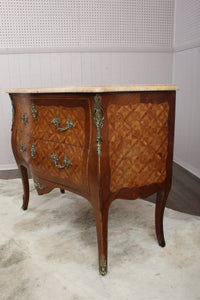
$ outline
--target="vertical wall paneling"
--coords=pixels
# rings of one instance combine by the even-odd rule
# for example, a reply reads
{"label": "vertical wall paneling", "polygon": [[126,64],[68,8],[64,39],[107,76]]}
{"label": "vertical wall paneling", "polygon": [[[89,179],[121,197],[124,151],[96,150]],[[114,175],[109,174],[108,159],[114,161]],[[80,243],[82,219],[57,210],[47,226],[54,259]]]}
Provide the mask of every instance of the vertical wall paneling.
{"label": "vertical wall paneling", "polygon": [[79,53],[72,53],[70,54],[71,60],[71,75],[72,85],[74,85],[76,81],[76,86],[77,85],[81,85],[82,79],[81,62],[81,54]]}
{"label": "vertical wall paneling", "polygon": [[82,84],[85,85],[90,85],[92,81],[92,72],[91,67],[92,69],[91,63],[90,56],[91,58],[91,53],[82,53],[81,56],[81,72]]}
{"label": "vertical wall paneling", "polygon": [[72,81],[71,64],[71,57],[70,53],[59,53],[58,57],[60,58],[60,78],[59,76],[60,81],[58,85],[61,86],[68,86],[72,85]]}
{"label": "vertical wall paneling", "polygon": [[11,149],[11,124],[12,114],[11,112],[12,110],[10,101],[7,96],[4,92],[4,90],[8,88],[12,79],[12,77],[10,73],[9,64],[9,57],[7,56],[1,56],[0,54],[0,64],[1,68],[0,75],[0,135],[1,139],[0,156],[0,169],[16,168],[16,164],[13,158],[12,152]]}
{"label": "vertical wall paneling", "polygon": [[183,50],[194,47],[199,46],[200,42],[200,1],[198,0],[176,0],[176,5],[175,26],[175,50]]}
{"label": "vertical wall paneling", "polygon": [[199,88],[200,84],[200,0],[194,0],[189,1],[185,0],[176,0],[175,27],[174,51],[173,64],[173,82],[177,84],[180,88],[180,90],[177,94],[176,115],[175,140],[174,155],[175,161],[199,177],[200,177],[200,120],[199,116],[200,106]]}
{"label": "vertical wall paneling", "polygon": [[90,60],[91,58],[91,72],[92,86],[93,84],[94,86],[96,81],[96,85],[102,85],[103,84],[102,75],[102,53],[97,53],[99,52],[92,54]]}
{"label": "vertical wall paneling", "polygon": [[170,83],[172,80],[172,53],[145,53],[139,52],[141,53],[132,53],[122,54],[121,65],[121,76],[123,84],[139,84],[146,83],[150,84],[159,83],[166,83],[166,82]]}
{"label": "vertical wall paneling", "polygon": [[54,70],[54,72],[50,72],[51,80],[50,78],[51,86],[58,86],[60,82],[60,56],[59,56],[55,53],[51,53],[50,57],[50,61],[51,67],[50,65],[50,70]]}
{"label": "vertical wall paneling", "polygon": [[199,90],[200,82],[200,47],[192,49],[187,49],[187,50],[175,53],[174,66],[174,82],[180,87],[180,91],[177,93],[176,116],[175,141],[175,148],[174,152],[175,156],[175,161],[199,177],[200,177],[200,120],[199,116],[200,106]]}
{"label": "vertical wall paneling", "polygon": [[112,53],[111,56],[111,66],[112,70],[111,75],[111,82],[114,84],[122,84],[122,77],[121,73],[122,67],[122,55],[119,56],[117,53]]}

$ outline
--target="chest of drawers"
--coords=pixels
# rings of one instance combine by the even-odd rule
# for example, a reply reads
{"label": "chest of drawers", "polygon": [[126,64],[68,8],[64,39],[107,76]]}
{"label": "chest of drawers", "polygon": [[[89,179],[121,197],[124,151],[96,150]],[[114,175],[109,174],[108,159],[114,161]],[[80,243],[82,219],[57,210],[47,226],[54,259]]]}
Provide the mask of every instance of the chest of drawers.
{"label": "chest of drawers", "polygon": [[23,209],[27,210],[29,199],[29,190],[27,170],[31,173],[38,194],[44,194],[49,192],[54,188],[60,188],[62,192],[66,189],[79,194],[88,199],[94,210],[97,232],[100,274],[104,276],[107,272],[107,236],[108,214],[110,203],[117,198],[128,199],[144,198],[157,192],[155,218],[156,235],[160,246],[165,246],[163,230],[163,217],[166,201],[171,187],[174,131],[175,103],[175,95],[177,87],[173,85],[139,86],[134,85],[129,86],[70,87],[62,88],[25,89],[9,90],[13,107],[12,146],[14,155],[22,176],[22,181],[24,189],[23,202]]}

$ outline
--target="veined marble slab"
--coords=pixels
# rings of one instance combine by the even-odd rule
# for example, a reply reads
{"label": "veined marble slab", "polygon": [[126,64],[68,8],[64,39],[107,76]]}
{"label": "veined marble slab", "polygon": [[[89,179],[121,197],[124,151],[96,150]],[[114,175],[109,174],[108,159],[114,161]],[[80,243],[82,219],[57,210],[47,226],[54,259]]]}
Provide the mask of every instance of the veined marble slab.
{"label": "veined marble slab", "polygon": [[72,86],[60,87],[38,88],[28,88],[12,89],[5,91],[8,93],[96,93],[115,92],[119,92],[140,91],[172,91],[179,90],[178,86],[174,85],[165,85],[161,84],[157,85],[146,85],[142,84],[144,85],[113,85],[91,86]]}

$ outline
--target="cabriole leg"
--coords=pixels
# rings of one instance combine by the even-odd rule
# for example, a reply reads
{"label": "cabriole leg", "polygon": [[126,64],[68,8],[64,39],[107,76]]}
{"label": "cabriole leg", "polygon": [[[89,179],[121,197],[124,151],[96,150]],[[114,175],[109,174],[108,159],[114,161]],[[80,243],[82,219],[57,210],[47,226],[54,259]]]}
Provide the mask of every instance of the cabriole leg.
{"label": "cabriole leg", "polygon": [[166,203],[168,197],[169,191],[168,191],[161,190],[157,192],[156,203],[155,217],[155,221],[156,233],[158,242],[161,247],[165,247],[166,243],[165,242],[163,226],[163,221],[164,211]]}
{"label": "cabriole leg", "polygon": [[23,210],[27,210],[29,201],[29,185],[28,174],[27,170],[24,166],[20,166],[21,177],[22,179],[24,193],[23,196],[23,203],[22,208]]}

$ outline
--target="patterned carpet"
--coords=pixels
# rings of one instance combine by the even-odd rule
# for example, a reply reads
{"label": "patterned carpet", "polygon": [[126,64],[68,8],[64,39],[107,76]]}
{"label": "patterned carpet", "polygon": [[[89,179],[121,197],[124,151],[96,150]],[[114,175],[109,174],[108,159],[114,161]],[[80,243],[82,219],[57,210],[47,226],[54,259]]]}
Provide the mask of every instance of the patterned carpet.
{"label": "patterned carpet", "polygon": [[188,215],[168,209],[165,210],[164,226],[167,246],[163,248],[159,247],[155,238],[154,225],[154,204],[139,199],[134,201],[117,200],[112,203],[109,214],[108,259],[108,274],[104,277],[100,276],[98,272],[96,232],[93,211],[88,201],[79,196],[68,192],[61,194],[57,188],[50,193],[42,196],[38,196],[31,180],[31,197],[28,211],[24,211],[20,208],[22,204],[22,187],[20,178],[12,180],[0,180],[0,300],[23,300],[59,300],[68,299],[72,300],[87,299],[98,300],[102,299],[137,300],[170,300],[200,300],[200,287],[199,283],[200,273],[200,217]]}

